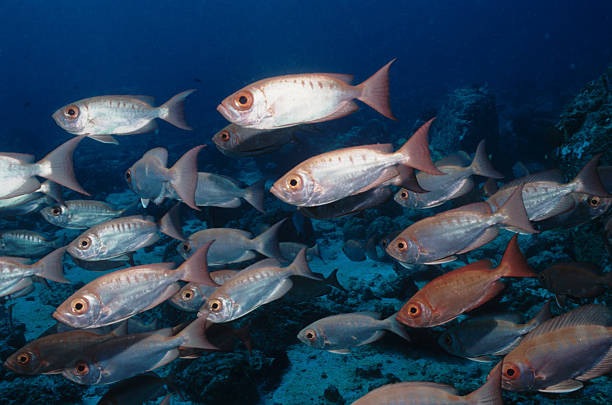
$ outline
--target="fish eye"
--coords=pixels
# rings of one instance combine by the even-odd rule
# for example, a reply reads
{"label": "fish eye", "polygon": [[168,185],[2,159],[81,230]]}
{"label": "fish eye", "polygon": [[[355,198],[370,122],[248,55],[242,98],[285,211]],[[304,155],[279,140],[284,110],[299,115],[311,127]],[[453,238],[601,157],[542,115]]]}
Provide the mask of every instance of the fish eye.
{"label": "fish eye", "polygon": [[80,239],[77,246],[80,250],[87,250],[91,245],[91,240],[89,237],[85,237],[85,238]]}
{"label": "fish eye", "polygon": [[131,169],[128,169],[125,173],[125,177],[126,181],[130,182],[131,180]]}
{"label": "fish eye", "polygon": [[88,302],[84,299],[82,298],[78,298],[71,301],[70,306],[73,313],[79,314],[83,314],[84,313],[88,310],[89,306]]}
{"label": "fish eye", "polygon": [[213,299],[209,301],[209,309],[213,312],[215,313],[221,311],[223,307],[223,305],[221,301],[217,299]]}
{"label": "fish eye", "polygon": [[448,334],[444,337],[444,340],[445,344],[449,346],[452,345],[453,341],[452,335]]}
{"label": "fish eye", "polygon": [[589,205],[594,208],[598,207],[600,205],[601,201],[600,197],[596,196],[592,196],[588,201]]}
{"label": "fish eye", "polygon": [[222,141],[226,142],[230,140],[230,135],[228,131],[223,131],[220,133],[220,137]]}
{"label": "fish eye", "polygon": [[408,198],[408,192],[406,190],[402,189],[402,191],[400,193],[400,198],[405,200],[406,199]]}
{"label": "fish eye", "polygon": [[182,246],[183,251],[185,252],[189,252],[191,250],[190,245],[189,243],[184,243]]}
{"label": "fish eye", "polygon": [[187,289],[182,292],[181,296],[184,301],[188,301],[192,299],[195,295],[193,291],[191,289]]}
{"label": "fish eye", "polygon": [[419,305],[415,304],[410,304],[407,309],[408,309],[407,312],[409,316],[414,318],[419,317],[421,313],[421,309]]}
{"label": "fish eye", "polygon": [[58,206],[53,206],[50,211],[51,215],[56,217],[60,215],[61,213],[61,208]]}
{"label": "fish eye", "polygon": [[253,96],[251,92],[247,91],[241,91],[235,96],[234,100],[234,104],[237,109],[242,111],[247,110],[251,108],[253,104]]}
{"label": "fish eye", "polygon": [[519,377],[520,375],[520,370],[514,365],[508,365],[508,366],[504,368],[503,373],[504,376],[510,379],[515,379]]}
{"label": "fish eye", "polygon": [[80,111],[78,106],[74,105],[70,105],[66,107],[65,106],[63,113],[66,118],[71,119],[76,119],[79,115]]}
{"label": "fish eye", "polygon": [[407,242],[403,239],[399,239],[397,242],[397,246],[396,244],[398,250],[403,252],[403,251],[407,250],[408,246]]}
{"label": "fish eye", "polygon": [[296,191],[296,190],[300,190],[302,187],[302,181],[301,177],[296,175],[297,176],[292,176],[287,180],[287,184],[290,189]]}
{"label": "fish eye", "polygon": [[31,353],[27,352],[23,352],[19,354],[18,353],[17,360],[16,358],[18,364],[22,365],[26,365],[31,361],[32,357]]}
{"label": "fish eye", "polygon": [[89,367],[86,362],[82,361],[80,361],[75,365],[74,372],[77,375],[81,376],[87,374],[89,371]]}
{"label": "fish eye", "polygon": [[305,337],[307,340],[312,342],[316,340],[317,336],[315,331],[311,329],[305,332]]}

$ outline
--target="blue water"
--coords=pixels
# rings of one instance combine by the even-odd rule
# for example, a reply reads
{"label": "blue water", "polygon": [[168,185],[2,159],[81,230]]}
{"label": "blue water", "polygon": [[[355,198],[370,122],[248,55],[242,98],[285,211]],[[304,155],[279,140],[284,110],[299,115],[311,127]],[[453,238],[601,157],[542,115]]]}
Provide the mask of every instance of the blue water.
{"label": "blue water", "polygon": [[[30,153],[40,157],[71,137],[50,118],[55,110],[75,100],[105,94],[141,94],[155,96],[157,106],[184,89],[198,89],[186,102],[186,119],[195,130],[187,132],[160,121],[159,132],[120,138],[118,147],[84,140],[75,152],[75,172],[82,185],[100,200],[110,193],[126,191],[123,172],[148,149],[161,145],[169,150],[171,163],[196,144],[208,144],[199,157],[199,169],[250,179],[254,167],[273,181],[301,160],[343,143],[337,136],[374,120],[382,122],[384,133],[363,135],[362,139],[351,138],[352,143],[398,142],[415,130],[415,123],[435,113],[454,89],[485,85],[495,96],[502,130],[510,117],[527,116],[552,128],[563,109],[586,83],[602,74],[612,61],[612,3],[608,1],[436,1],[267,1],[263,2],[186,0],[164,1],[141,0],[39,1],[4,0],[0,6],[0,151]],[[253,81],[272,76],[293,73],[326,72],[354,74],[358,84],[394,57],[398,59],[391,68],[391,105],[398,122],[386,120],[364,104],[358,113],[321,126],[321,133],[307,135],[304,148],[293,146],[265,157],[236,160],[220,154],[209,139],[228,122],[215,109],[223,98]],[[512,163],[521,159],[540,168],[551,166],[545,159],[557,145],[544,136],[522,133],[516,129],[499,133],[515,137],[495,145],[488,151],[501,160],[499,165],[509,177]],[[52,231],[39,217],[32,217],[30,225]],[[253,329],[255,337],[266,340],[264,331]],[[255,224],[255,212],[243,207]],[[13,228],[14,222],[4,221],[0,227]],[[610,380],[605,378],[606,392],[610,393]],[[260,386],[260,394],[274,390]],[[582,400],[580,394],[572,394],[577,402]],[[111,159],[120,159],[119,163],[107,164]],[[270,205],[280,210],[281,205],[275,202]],[[343,223],[333,222],[340,230]],[[268,193],[267,202],[275,199]]]}

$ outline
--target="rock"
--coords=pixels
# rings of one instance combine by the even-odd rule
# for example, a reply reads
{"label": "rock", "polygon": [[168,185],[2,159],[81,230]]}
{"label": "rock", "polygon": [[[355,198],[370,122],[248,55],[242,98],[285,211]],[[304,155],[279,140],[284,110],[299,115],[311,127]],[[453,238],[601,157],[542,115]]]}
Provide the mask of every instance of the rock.
{"label": "rock", "polygon": [[340,393],[337,387],[333,385],[331,385],[325,389],[324,394],[325,399],[326,399],[330,402],[340,404],[344,404],[345,402]]}

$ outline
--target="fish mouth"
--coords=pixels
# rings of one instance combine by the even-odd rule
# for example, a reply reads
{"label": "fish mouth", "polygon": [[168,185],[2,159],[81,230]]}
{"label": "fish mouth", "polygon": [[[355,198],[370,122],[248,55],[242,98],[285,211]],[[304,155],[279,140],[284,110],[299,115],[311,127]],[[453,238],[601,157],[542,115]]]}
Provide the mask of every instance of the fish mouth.
{"label": "fish mouth", "polygon": [[238,118],[237,114],[236,114],[231,110],[225,107],[222,103],[217,106],[217,111],[225,118],[229,121],[232,122]]}
{"label": "fish mouth", "polygon": [[78,326],[76,326],[70,321],[69,317],[67,317],[61,313],[57,311],[54,311],[53,315],[53,318],[62,323],[69,326],[78,328]]}

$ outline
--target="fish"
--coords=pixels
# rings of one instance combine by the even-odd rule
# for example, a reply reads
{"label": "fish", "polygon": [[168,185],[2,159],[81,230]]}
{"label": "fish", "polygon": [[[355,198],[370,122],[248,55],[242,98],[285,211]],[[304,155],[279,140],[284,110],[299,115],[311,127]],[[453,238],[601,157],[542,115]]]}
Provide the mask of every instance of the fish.
{"label": "fish", "polygon": [[53,315],[56,320],[75,328],[95,328],[113,324],[155,307],[173,296],[181,288],[176,282],[180,280],[214,286],[218,286],[210,277],[207,270],[206,257],[211,241],[197,250],[191,258],[175,269],[173,263],[161,263],[138,266],[112,272],[99,277],[78,290],[57,307]]}
{"label": "fish", "polygon": [[44,255],[46,253],[63,245],[63,240],[58,239],[50,240],[46,237],[36,232],[22,229],[12,230],[0,231],[0,255],[9,256],[15,256],[36,257]]}
{"label": "fish", "polygon": [[537,173],[533,175],[515,180],[505,185],[492,196],[486,200],[490,205],[493,211],[497,211],[517,188],[522,187],[522,193],[525,210],[530,221],[539,221],[556,216],[571,209],[572,200],[563,198],[573,192],[583,193],[599,197],[608,198],[612,197],[603,187],[598,174],[597,167],[601,154],[596,154],[582,169],[572,182],[562,184],[562,177],[559,172],[555,170]]}
{"label": "fish", "polygon": [[275,129],[310,123],[322,122],[343,117],[357,111],[359,107],[353,100],[357,99],[365,103],[386,117],[395,120],[389,105],[389,86],[388,71],[394,59],[381,68],[367,80],[356,86],[350,85],[353,75],[320,73],[287,75],[268,78],[250,84],[225,98],[217,107],[217,111],[230,122],[246,128],[267,129]]}
{"label": "fish", "polygon": [[393,191],[386,187],[377,187],[368,191],[347,197],[331,203],[312,207],[298,207],[298,211],[303,215],[313,219],[323,220],[337,218],[358,213],[366,209],[373,208],[383,204],[393,195]]}
{"label": "fish", "polygon": [[342,249],[346,257],[350,260],[354,262],[360,262],[366,260],[366,247],[364,242],[351,239],[344,242]]}
{"label": "fish", "polygon": [[64,201],[62,196],[61,187],[57,184],[51,181],[47,180],[34,192],[17,196],[12,198],[0,199],[0,217],[17,216],[25,215],[34,212],[38,211],[44,206],[51,204],[55,201],[62,204]]}
{"label": "fish", "polygon": [[119,382],[112,386],[102,398],[97,403],[97,405],[127,405],[142,404],[148,401],[159,397],[164,391],[164,386],[166,386],[174,388],[174,380],[172,375],[162,378],[152,372],[144,374],[135,376]]}
{"label": "fish", "polygon": [[54,112],[52,116],[58,126],[70,133],[75,135],[86,136],[104,143],[118,144],[118,141],[111,135],[131,135],[156,131],[157,125],[155,119],[160,118],[179,128],[186,130],[193,129],[185,122],[184,109],[184,100],[196,90],[192,89],[179,93],[165,103],[158,107],[153,107],[154,100],[151,96],[133,95],[114,95],[100,96],[82,99],[62,107]]}
{"label": "fish", "polygon": [[[197,184],[195,194],[195,203],[196,207],[211,206],[226,208],[235,208],[241,205],[242,198],[259,211],[265,213],[263,204],[264,198],[264,188],[265,180],[258,181],[247,187],[241,187],[237,181],[229,177],[212,173],[202,172],[197,173]],[[173,188],[167,188],[167,197],[172,199],[181,200]]]}
{"label": "fish", "polygon": [[320,278],[314,275],[310,269],[306,260],[306,252],[303,248],[293,262],[286,267],[278,267],[276,259],[266,259],[254,264],[243,270],[237,275],[228,280],[221,286],[211,293],[207,300],[198,313],[198,317],[202,317],[214,323],[225,323],[246,315],[263,305],[283,297],[293,286],[290,276],[298,276],[320,280]]}
{"label": "fish", "polygon": [[55,250],[33,264],[27,264],[27,259],[12,257],[0,257],[0,297],[8,296],[28,288],[32,283],[31,277],[35,276],[61,283],[71,283],[63,274],[63,257],[66,249],[63,247]]}
{"label": "fish", "polygon": [[197,209],[195,198],[198,181],[197,168],[197,160],[198,152],[206,145],[199,145],[186,152],[171,168],[167,169],[168,159],[168,151],[164,148],[155,148],[148,151],[125,172],[124,176],[130,188],[141,200],[143,207],[146,208],[151,200],[159,206],[170,194],[169,187],[186,204],[193,209]]}
{"label": "fish", "polygon": [[484,362],[495,361],[495,356],[503,356],[512,350],[521,341],[522,337],[539,325],[552,317],[550,310],[550,302],[547,302],[529,322],[522,324],[520,320],[522,316],[515,314],[510,314],[491,316],[482,316],[469,319],[448,329],[439,337],[438,342],[448,353],[475,361]]}
{"label": "fish", "polygon": [[174,205],[158,222],[154,222],[153,218],[138,215],[116,218],[94,226],[84,232],[68,245],[67,252],[76,259],[91,261],[111,260],[118,261],[124,261],[128,259],[127,254],[155,243],[159,240],[159,231],[175,239],[183,241],[185,240],[179,225],[178,210],[178,205]]}
{"label": "fish", "polygon": [[[172,305],[181,310],[189,312],[197,312],[207,300],[209,295],[218,287],[206,284],[196,283],[188,283],[181,288],[178,292],[171,297],[170,302]],[[221,285],[226,281],[239,273],[239,270],[219,270],[210,273],[210,277],[216,284]]]}
{"label": "fish", "polygon": [[407,301],[398,313],[397,318],[400,322],[411,327],[420,328],[437,326],[448,322],[467,312],[479,307],[493,298],[503,290],[504,284],[498,280],[504,277],[537,277],[536,273],[532,270],[519,248],[516,234],[510,241],[498,266],[494,268],[490,260],[481,260],[467,265],[437,277],[428,283]]}
{"label": "fish", "polygon": [[285,220],[285,218],[270,227],[264,232],[253,239],[251,232],[229,228],[212,228],[199,231],[189,236],[188,240],[178,246],[177,251],[184,258],[188,258],[192,252],[211,240],[215,240],[216,242],[211,249],[208,256],[208,264],[214,266],[219,266],[227,264],[244,262],[252,259],[256,257],[256,252],[268,257],[282,259],[284,258],[280,250],[278,242],[278,232]]}
{"label": "fish", "polygon": [[315,257],[316,257],[323,261],[320,250],[319,245],[316,243],[311,247],[301,243],[293,242],[279,242],[279,248],[282,256],[285,260],[290,262],[293,261],[301,249],[306,249],[306,255],[307,261],[311,261]]}
{"label": "fish", "polygon": [[36,192],[41,188],[41,183],[37,180],[36,176],[45,178],[82,194],[90,196],[77,181],[74,173],[72,156],[75,149],[83,137],[76,137],[59,146],[38,162],[34,162],[34,156],[29,154],[13,153],[0,153],[0,182],[3,186],[0,190],[0,199],[6,199]]}
{"label": "fish", "polygon": [[612,198],[607,198],[575,192],[563,197],[559,205],[567,208],[566,210],[554,216],[539,221],[534,224],[539,231],[548,230],[558,228],[570,228],[578,226],[597,218],[607,212],[612,205]]}
{"label": "fish", "polygon": [[386,253],[386,249],[390,241],[396,238],[402,231],[395,231],[384,235],[376,234],[370,237],[366,243],[366,253],[368,257],[372,260],[379,262],[391,262],[394,260]]}
{"label": "fish", "polygon": [[604,293],[607,287],[612,287],[612,271],[602,275],[597,265],[591,263],[579,262],[568,263],[560,262],[548,267],[539,274],[539,280],[544,287],[554,294],[560,306],[565,305],[567,297],[576,298],[594,298]]}
{"label": "fish", "polygon": [[407,208],[418,209],[427,209],[439,206],[450,200],[464,195],[470,192],[474,186],[474,182],[471,177],[477,175],[500,180],[504,176],[496,171],[488,158],[485,148],[485,143],[483,139],[478,145],[474,158],[468,166],[463,166],[464,158],[460,155],[453,155],[435,162],[436,167],[446,175],[431,175],[422,171],[416,174],[418,184],[429,192],[419,193],[403,188],[394,195],[394,201]]}
{"label": "fish", "polygon": [[497,237],[499,233],[499,226],[510,226],[520,230],[524,233],[531,233],[535,232],[528,219],[523,205],[521,188],[517,188],[500,209],[494,213],[487,202],[479,202],[466,205],[425,218],[413,223],[388,244],[386,252],[399,262],[407,264],[437,264],[455,260],[457,254],[465,253],[484,245]]}
{"label": "fish", "polygon": [[212,139],[218,150],[225,155],[231,157],[237,157],[256,156],[272,152],[278,150],[288,143],[296,142],[295,128],[284,128],[276,130],[267,130],[242,127],[232,123],[228,125],[214,135]]}
{"label": "fish", "polygon": [[71,229],[87,229],[93,226],[118,217],[124,214],[127,209],[131,208],[131,206],[124,209],[117,210],[106,203],[101,201],[91,200],[68,200],[63,203],[43,208],[40,212],[44,219],[51,224],[64,228]]}
{"label": "fish", "polygon": [[312,157],[297,165],[275,182],[270,190],[276,197],[288,204],[303,207],[309,207],[332,203],[346,197],[358,194],[379,187],[401,175],[397,168],[398,165],[408,166],[432,174],[442,175],[431,160],[427,139],[427,135],[433,119],[424,124],[398,151],[393,152],[391,144],[379,144],[349,147],[328,152]]}
{"label": "fish", "polygon": [[597,169],[599,177],[604,188],[610,193],[612,193],[612,166],[598,166]]}
{"label": "fish", "polygon": [[303,277],[301,276],[291,276],[291,280],[293,283],[291,290],[280,299],[284,303],[291,304],[304,302],[309,300],[329,294],[334,288],[347,294],[347,290],[339,283],[337,276],[338,269],[335,269],[326,277],[319,273],[312,273],[318,278],[316,279]]}
{"label": "fish", "polygon": [[403,326],[396,321],[396,314],[382,320],[380,314],[375,312],[357,312],[330,316],[316,321],[302,329],[297,336],[300,341],[308,346],[319,349],[326,350],[333,353],[348,354],[351,348],[369,344],[378,340],[383,337],[386,331],[390,331],[410,342],[409,337]]}
{"label": "fish", "polygon": [[62,375],[67,379],[82,385],[102,385],[124,380],[131,377],[154,370],[167,364],[180,356],[179,347],[185,347],[207,349],[215,349],[213,345],[208,342],[204,333],[206,320],[202,319],[197,319],[176,335],[172,335],[172,328],[163,329],[153,332],[120,336],[110,339],[82,353],[77,359],[73,366],[62,371]]}
{"label": "fish", "polygon": [[612,370],[612,313],[607,307],[600,305],[586,305],[546,321],[541,324],[524,337],[517,347],[504,357],[502,368],[502,388],[511,391],[537,391],[549,393],[567,393],[581,389],[584,382],[608,373]]}
{"label": "fish", "polygon": [[443,404],[454,405],[502,405],[503,401],[500,384],[500,376],[501,374],[499,364],[491,372],[488,379],[479,389],[465,396],[459,396],[455,388],[449,385],[430,382],[421,382],[419,381],[388,384],[373,390],[353,403],[351,405],[396,405],[400,404],[421,405]]}

